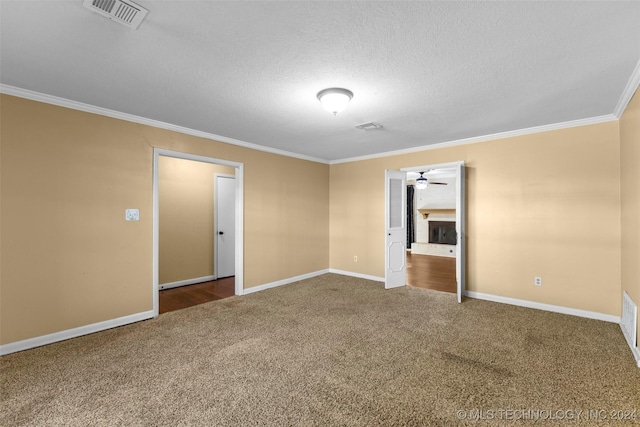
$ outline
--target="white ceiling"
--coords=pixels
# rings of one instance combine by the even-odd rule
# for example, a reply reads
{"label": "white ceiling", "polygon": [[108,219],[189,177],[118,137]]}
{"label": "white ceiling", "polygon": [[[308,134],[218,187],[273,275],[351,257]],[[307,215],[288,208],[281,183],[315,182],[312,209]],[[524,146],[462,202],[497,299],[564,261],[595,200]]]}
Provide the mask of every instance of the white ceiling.
{"label": "white ceiling", "polygon": [[[330,160],[350,158],[613,114],[640,59],[640,2],[330,2],[138,1],[150,11],[138,30],[129,29],[84,8],[81,1],[0,1],[1,28],[0,81],[6,87],[21,88],[317,159]],[[319,90],[335,86],[349,88],[355,95],[347,109],[335,117],[323,110],[315,96]],[[385,126],[382,130],[361,131],[353,126],[372,120]]]}

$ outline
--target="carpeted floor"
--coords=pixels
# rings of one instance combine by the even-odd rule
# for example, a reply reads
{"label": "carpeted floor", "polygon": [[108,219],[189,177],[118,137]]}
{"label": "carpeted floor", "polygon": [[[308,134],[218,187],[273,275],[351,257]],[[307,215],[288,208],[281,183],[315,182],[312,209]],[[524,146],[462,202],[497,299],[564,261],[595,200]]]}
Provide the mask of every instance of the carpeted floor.
{"label": "carpeted floor", "polygon": [[[631,425],[640,419],[640,372],[617,324],[470,299],[456,305],[455,295],[407,287],[385,291],[381,283],[329,274],[242,297],[233,297],[174,312],[147,321],[11,355],[0,358],[0,426],[365,426],[542,425],[565,424],[594,425]],[[610,419],[616,416],[629,419],[624,422]]]}

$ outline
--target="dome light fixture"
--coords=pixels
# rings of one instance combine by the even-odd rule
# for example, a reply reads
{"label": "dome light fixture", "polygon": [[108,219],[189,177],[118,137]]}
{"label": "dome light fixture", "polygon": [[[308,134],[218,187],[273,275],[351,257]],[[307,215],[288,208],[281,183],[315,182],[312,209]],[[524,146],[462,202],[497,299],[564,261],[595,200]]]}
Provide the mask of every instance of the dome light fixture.
{"label": "dome light fixture", "polygon": [[347,89],[341,88],[328,88],[321,91],[317,94],[317,98],[322,104],[324,109],[336,115],[339,112],[343,111],[353,97],[353,93]]}

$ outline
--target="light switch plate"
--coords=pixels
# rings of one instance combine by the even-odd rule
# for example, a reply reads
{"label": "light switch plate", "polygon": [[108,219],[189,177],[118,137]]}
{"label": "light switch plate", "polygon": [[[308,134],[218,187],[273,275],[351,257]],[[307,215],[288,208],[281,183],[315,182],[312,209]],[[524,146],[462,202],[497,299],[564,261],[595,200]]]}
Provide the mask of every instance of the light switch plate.
{"label": "light switch plate", "polygon": [[137,209],[126,209],[126,220],[129,221],[139,221],[139,210]]}

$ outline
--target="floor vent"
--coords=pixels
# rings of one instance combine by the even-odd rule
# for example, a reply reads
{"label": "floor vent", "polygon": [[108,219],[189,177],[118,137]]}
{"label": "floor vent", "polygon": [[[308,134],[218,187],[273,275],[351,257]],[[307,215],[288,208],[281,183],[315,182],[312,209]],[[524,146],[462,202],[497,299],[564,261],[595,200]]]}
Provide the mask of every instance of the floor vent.
{"label": "floor vent", "polygon": [[622,316],[620,325],[624,335],[628,343],[633,350],[637,345],[637,306],[631,299],[626,291],[623,294],[623,299]]}
{"label": "floor vent", "polygon": [[87,8],[112,20],[133,29],[137,29],[142,21],[148,13],[148,10],[130,1],[118,0],[84,0],[83,5]]}

